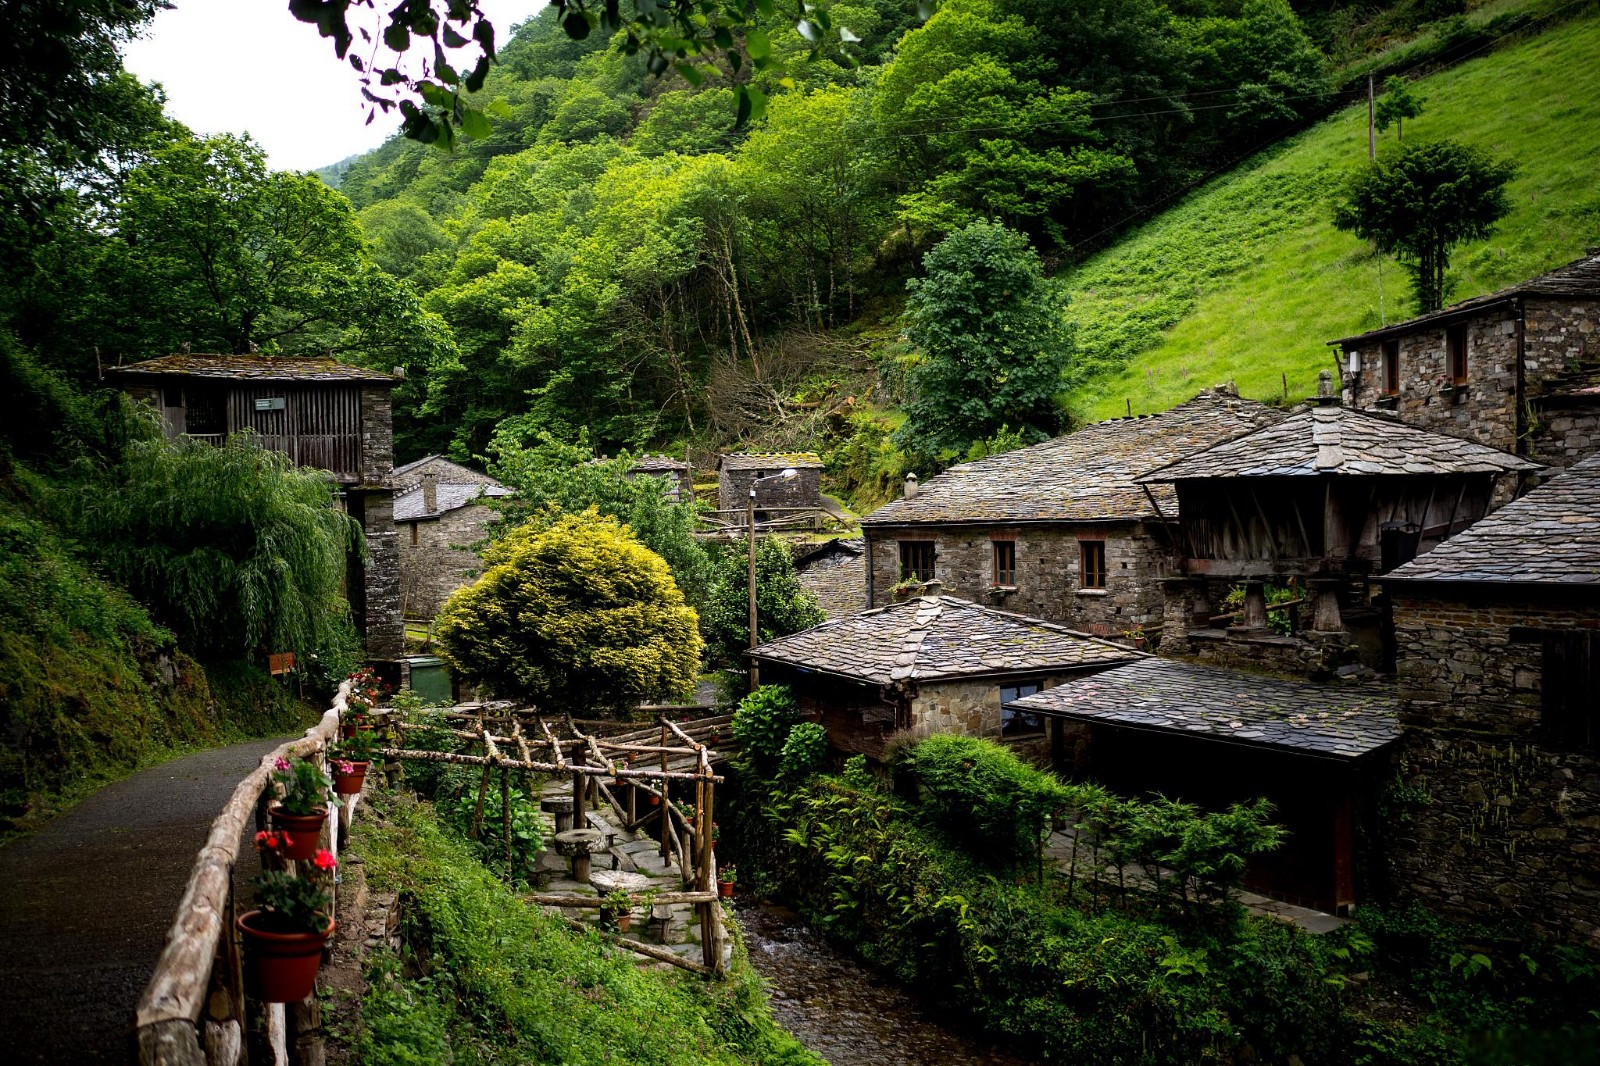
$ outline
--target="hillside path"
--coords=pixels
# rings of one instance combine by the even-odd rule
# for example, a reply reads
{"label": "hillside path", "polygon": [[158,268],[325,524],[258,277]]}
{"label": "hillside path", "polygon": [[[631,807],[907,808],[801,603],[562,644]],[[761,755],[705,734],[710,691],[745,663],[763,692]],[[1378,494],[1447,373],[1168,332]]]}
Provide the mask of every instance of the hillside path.
{"label": "hillside path", "polygon": [[[176,759],[109,785],[32,835],[0,847],[0,1028],[7,1036],[0,1058],[9,1063],[125,1063],[133,1061],[132,1027],[134,1007],[158,959],[192,866],[213,821],[241,779],[283,739],[247,742]],[[254,849],[241,849],[241,860],[254,859]]]}

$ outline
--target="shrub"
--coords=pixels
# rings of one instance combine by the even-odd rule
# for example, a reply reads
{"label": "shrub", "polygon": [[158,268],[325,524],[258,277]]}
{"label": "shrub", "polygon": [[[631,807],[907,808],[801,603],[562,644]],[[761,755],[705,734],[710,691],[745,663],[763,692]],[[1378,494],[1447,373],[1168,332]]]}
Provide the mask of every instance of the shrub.
{"label": "shrub", "polygon": [[[757,574],[758,640],[764,643],[820,624],[827,619],[812,593],[799,583],[789,549],[778,539],[769,537],[759,541],[756,554]],[[725,551],[715,562],[703,629],[713,660],[743,669],[742,656],[749,643],[748,600],[748,546],[743,542]]]}
{"label": "shrub", "polygon": [[551,710],[618,711],[643,700],[678,696],[695,684],[702,647],[695,612],[686,603],[663,559],[642,545],[620,522],[591,510],[562,518],[546,528],[523,527],[485,551],[483,576],[450,596],[438,619],[437,634],[443,652],[465,679],[503,695],[529,699]]}
{"label": "shrub", "polygon": [[799,712],[791,691],[787,686],[767,685],[758,688],[741,701],[731,723],[731,732],[739,744],[742,761],[757,773],[767,773],[777,766],[791,731],[800,721]]}
{"label": "shrub", "polygon": [[822,725],[809,722],[802,722],[792,727],[783,745],[779,762],[780,772],[786,776],[804,778],[822,769],[826,764],[829,748],[829,743],[826,731]]}

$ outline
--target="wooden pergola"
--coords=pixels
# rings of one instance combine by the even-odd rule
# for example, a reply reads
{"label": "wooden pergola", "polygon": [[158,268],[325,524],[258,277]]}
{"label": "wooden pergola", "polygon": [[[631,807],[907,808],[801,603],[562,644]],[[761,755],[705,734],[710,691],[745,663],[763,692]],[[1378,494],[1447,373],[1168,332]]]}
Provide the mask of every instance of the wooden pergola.
{"label": "wooden pergola", "polygon": [[[721,972],[724,935],[716,891],[717,869],[713,837],[714,788],[724,780],[715,769],[726,757],[707,743],[728,728],[731,718],[722,716],[680,724],[663,716],[643,729],[631,723],[579,720],[501,701],[389,716],[399,745],[381,750],[388,759],[441,762],[481,767],[471,834],[482,834],[487,792],[498,768],[503,837],[508,874],[512,868],[511,775],[520,772],[536,795],[535,777],[570,778],[570,816],[557,813],[557,846],[566,845],[579,880],[587,879],[589,845],[581,834],[588,826],[588,811],[607,804],[625,829],[638,830],[659,821],[660,855],[677,865],[685,891],[673,894],[671,902],[694,903],[700,924],[704,964],[696,965],[671,952],[610,935],[605,938],[637,952],[708,974]],[[533,894],[527,900],[546,906],[589,908],[602,906],[600,897],[574,894]],[[466,751],[445,751],[409,746],[407,738],[442,734],[455,739]],[[638,812],[640,794],[652,800],[642,815]]]}

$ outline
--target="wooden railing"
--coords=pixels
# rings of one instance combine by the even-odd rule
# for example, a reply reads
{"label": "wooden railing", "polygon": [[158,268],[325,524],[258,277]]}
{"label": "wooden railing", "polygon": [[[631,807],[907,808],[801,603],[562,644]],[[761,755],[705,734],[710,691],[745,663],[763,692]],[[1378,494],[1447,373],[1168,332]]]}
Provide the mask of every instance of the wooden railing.
{"label": "wooden railing", "polygon": [[[315,760],[325,768],[328,743],[336,740],[349,689],[345,682],[321,720],[301,738],[275,748],[239,785],[215,821],[194,865],[161,956],[136,1008],[137,1048],[141,1066],[232,1066],[245,1061],[255,1064],[321,1062],[320,1011],[314,996],[297,1004],[263,1004],[248,994],[243,977],[241,945],[235,919],[240,908],[234,894],[234,872],[247,825],[263,829],[274,794],[271,773],[275,759],[292,756]],[[331,811],[322,831],[322,845],[337,854],[358,797],[349,797],[341,810]]]}

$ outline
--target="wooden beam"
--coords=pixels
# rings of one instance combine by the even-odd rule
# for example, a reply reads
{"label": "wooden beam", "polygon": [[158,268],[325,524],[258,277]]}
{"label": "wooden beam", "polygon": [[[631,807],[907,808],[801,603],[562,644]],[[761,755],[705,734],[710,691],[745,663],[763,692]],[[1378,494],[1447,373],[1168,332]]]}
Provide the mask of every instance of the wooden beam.
{"label": "wooden beam", "polygon": [[670,950],[642,943],[605,930],[598,929],[587,923],[559,914],[558,919],[568,926],[578,931],[595,934],[608,943],[621,947],[656,960],[676,966],[704,976],[714,976],[709,969]]}

